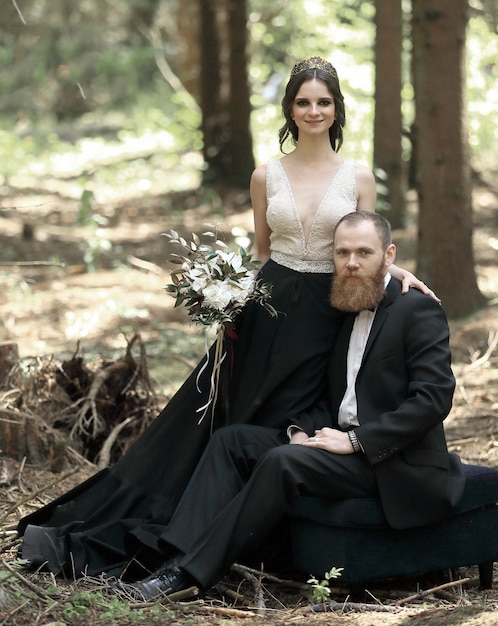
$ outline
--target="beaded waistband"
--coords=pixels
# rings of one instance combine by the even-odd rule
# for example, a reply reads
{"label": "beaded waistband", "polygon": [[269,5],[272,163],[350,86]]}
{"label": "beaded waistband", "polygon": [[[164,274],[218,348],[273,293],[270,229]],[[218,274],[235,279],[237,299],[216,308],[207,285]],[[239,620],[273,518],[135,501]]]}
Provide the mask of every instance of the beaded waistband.
{"label": "beaded waistband", "polygon": [[278,264],[293,270],[304,273],[332,273],[334,270],[333,262],[329,261],[305,260],[297,258],[291,255],[276,251],[272,251],[271,255],[271,259]]}

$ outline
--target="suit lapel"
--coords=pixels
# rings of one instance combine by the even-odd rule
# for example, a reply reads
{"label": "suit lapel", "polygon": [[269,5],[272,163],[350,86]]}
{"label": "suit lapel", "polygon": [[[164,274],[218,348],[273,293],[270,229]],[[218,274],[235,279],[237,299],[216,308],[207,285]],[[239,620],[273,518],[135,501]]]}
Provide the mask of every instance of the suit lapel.
{"label": "suit lapel", "polygon": [[387,286],[385,296],[379,304],[376,312],[372,326],[365,349],[362,361],[363,362],[371,347],[376,337],[387,318],[389,314],[390,307],[393,302],[400,293],[399,288],[394,279],[391,279]]}
{"label": "suit lapel", "polygon": [[332,352],[332,358],[328,370],[329,384],[331,389],[337,390],[337,398],[342,399],[346,388],[347,357],[351,333],[356,318],[356,314],[349,314],[344,320],[337,337],[335,346]]}

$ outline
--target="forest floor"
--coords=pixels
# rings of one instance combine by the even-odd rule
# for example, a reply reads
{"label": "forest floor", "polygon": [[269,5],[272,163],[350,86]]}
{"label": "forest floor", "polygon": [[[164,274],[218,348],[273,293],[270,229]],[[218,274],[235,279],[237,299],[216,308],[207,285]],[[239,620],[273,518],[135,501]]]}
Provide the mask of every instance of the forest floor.
{"label": "forest floor", "polygon": [[[77,354],[90,364],[122,357],[132,333],[138,333],[146,353],[148,372],[158,408],[170,397],[203,352],[203,341],[163,289],[169,278],[167,239],[160,235],[171,228],[188,232],[201,232],[205,222],[224,222],[224,231],[241,235],[252,228],[247,196],[234,194],[223,200],[224,209],[213,212],[212,203],[195,194],[167,194],[134,201],[129,199],[93,207],[106,224],[77,225],[82,202],[59,190],[55,192],[45,189],[23,189],[0,197],[0,341],[17,343],[21,361],[42,368],[48,363],[59,363]],[[265,573],[260,587],[257,577],[232,571],[223,589],[213,590],[202,602],[132,606],[101,596],[98,580],[57,581],[47,574],[30,574],[16,567],[16,549],[19,542],[13,530],[18,519],[94,473],[98,469],[76,450],[67,456],[61,473],[0,457],[8,477],[1,476],[0,507],[0,625],[92,624],[170,624],[174,625],[311,624],[374,626],[447,626],[489,626],[498,624],[498,589],[479,591],[476,568],[384,582],[369,590],[364,608],[347,606],[348,589],[333,581],[331,598],[344,609],[326,613],[311,611],[312,597],[305,576],[296,575],[293,580],[279,581]],[[476,268],[481,289],[493,302],[468,319],[450,321],[455,374],[457,379],[454,407],[445,424],[449,446],[466,462],[498,467],[498,268],[496,262],[498,246],[498,192],[481,186],[474,191]],[[399,265],[413,269],[415,230],[412,226],[403,232],[394,232]],[[410,599],[412,594],[463,578],[470,581]],[[0,410],[7,399],[0,389]]]}

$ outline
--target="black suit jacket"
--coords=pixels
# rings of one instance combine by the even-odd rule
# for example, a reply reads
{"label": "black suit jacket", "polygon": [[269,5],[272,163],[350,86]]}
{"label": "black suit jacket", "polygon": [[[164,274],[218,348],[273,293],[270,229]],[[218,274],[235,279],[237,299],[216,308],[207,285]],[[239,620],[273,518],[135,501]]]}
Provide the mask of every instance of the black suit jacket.
{"label": "black suit jacket", "polygon": [[[451,409],[455,382],[451,367],[448,323],[442,307],[433,299],[412,288],[403,296],[400,282],[391,278],[384,298],[378,306],[356,382],[359,426],[355,430],[370,464],[375,468],[382,506],[388,522],[394,528],[406,528],[440,521],[451,514],[463,493],[464,477],[459,458],[448,452],[442,423]],[[333,426],[337,427],[337,413],[346,388],[346,363],[349,340],[356,315],[348,315],[340,331],[333,351],[328,374],[327,394],[324,404],[308,415],[301,425],[308,431],[323,424],[323,409],[327,412]],[[306,424],[306,418],[315,422]]]}

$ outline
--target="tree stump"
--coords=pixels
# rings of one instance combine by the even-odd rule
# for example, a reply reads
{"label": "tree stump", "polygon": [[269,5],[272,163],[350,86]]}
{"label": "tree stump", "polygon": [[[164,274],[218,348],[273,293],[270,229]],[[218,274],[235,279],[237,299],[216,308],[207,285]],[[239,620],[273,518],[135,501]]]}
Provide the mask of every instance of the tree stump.
{"label": "tree stump", "polygon": [[[41,418],[34,414],[22,413],[17,407],[5,406],[1,401],[0,394],[0,455],[20,462],[25,458],[28,463],[57,472],[62,471],[64,465],[66,445],[64,438],[55,430],[49,427]],[[19,361],[18,346],[14,343],[0,343],[0,393],[3,388],[7,388],[10,374]]]}
{"label": "tree stump", "polygon": [[0,345],[0,389],[4,386],[7,381],[12,368],[18,363],[19,357],[18,344],[11,342],[2,342]]}
{"label": "tree stump", "polygon": [[62,472],[65,462],[66,442],[59,432],[49,427],[41,418],[34,415],[27,416],[11,410],[0,410],[0,455],[13,459],[20,462],[25,458],[27,463],[55,472]]}

